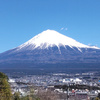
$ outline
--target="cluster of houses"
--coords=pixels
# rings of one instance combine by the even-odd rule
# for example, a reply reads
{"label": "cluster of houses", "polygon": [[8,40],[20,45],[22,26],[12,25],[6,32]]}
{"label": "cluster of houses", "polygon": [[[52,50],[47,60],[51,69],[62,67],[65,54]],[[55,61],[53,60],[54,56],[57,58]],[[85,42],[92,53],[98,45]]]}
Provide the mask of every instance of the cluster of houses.
{"label": "cluster of houses", "polygon": [[[74,100],[75,97],[76,99],[77,100],[90,100],[92,98],[96,98],[100,92],[100,90],[91,90],[91,91],[87,89],[71,89],[63,90],[62,88],[58,89],[60,88],[55,88],[54,87],[52,84],[53,87],[50,88],[54,88],[53,90],[53,91],[58,93],[65,94],[68,96],[69,96],[70,100],[72,98]],[[24,84],[22,84],[18,85],[15,80],[10,78],[9,81],[10,85],[11,84],[13,94],[15,92],[19,92],[23,95],[27,95],[29,91],[28,89],[28,85]],[[83,84],[84,83],[82,79],[78,78],[66,78],[62,79],[59,79],[59,84],[65,85],[64,84],[68,85],[75,84],[73,85],[78,84]],[[97,82],[100,83],[100,81]],[[49,87],[51,86],[46,86]]]}

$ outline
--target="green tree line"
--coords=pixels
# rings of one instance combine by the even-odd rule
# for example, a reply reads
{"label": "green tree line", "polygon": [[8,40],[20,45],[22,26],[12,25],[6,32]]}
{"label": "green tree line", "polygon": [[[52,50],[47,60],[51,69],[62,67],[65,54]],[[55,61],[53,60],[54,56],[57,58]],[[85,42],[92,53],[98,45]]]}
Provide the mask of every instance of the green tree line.
{"label": "green tree line", "polygon": [[0,100],[11,100],[12,95],[10,86],[8,82],[8,79],[7,75],[3,74],[5,73],[0,72]]}

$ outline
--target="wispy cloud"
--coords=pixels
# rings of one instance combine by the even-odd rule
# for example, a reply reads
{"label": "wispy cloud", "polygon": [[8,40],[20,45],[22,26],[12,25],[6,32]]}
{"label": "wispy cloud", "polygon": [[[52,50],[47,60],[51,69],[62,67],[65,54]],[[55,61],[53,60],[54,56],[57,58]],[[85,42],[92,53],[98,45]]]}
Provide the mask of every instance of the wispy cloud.
{"label": "wispy cloud", "polygon": [[63,28],[59,29],[61,30],[65,29]]}
{"label": "wispy cloud", "polygon": [[65,27],[61,28],[60,30],[64,30],[67,31],[69,29],[67,28],[63,28]]}
{"label": "wispy cloud", "polygon": [[68,29],[69,28],[65,28],[66,32]]}

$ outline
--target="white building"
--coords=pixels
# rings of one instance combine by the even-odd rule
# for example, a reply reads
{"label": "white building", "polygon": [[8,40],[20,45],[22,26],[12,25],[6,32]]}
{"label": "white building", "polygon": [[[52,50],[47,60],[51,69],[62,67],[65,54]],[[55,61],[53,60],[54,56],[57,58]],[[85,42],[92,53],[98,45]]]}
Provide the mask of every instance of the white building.
{"label": "white building", "polygon": [[78,84],[82,82],[82,80],[78,78],[66,78],[61,81],[64,83],[73,83]]}

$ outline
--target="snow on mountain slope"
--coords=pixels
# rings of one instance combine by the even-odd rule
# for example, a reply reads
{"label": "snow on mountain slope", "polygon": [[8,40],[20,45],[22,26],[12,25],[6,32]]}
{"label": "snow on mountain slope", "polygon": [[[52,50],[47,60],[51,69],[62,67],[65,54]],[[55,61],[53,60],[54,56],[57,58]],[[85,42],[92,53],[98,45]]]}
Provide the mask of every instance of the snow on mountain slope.
{"label": "snow on mountain slope", "polygon": [[92,46],[88,46],[78,42],[75,40],[71,38],[61,34],[56,31],[52,30],[51,30],[47,29],[49,30],[44,31],[41,33],[37,35],[25,43],[21,45],[16,49],[19,50],[26,47],[27,48],[32,50],[33,49],[37,48],[44,49],[50,47],[57,46],[60,52],[60,46],[64,46],[66,49],[66,46],[68,46],[72,48],[75,47],[80,51],[81,51],[81,48],[89,48],[100,49],[98,47]]}
{"label": "snow on mountain slope", "polygon": [[63,35],[53,30],[46,30],[39,34],[34,37],[25,43],[21,45],[20,46],[13,49],[7,51],[1,54],[0,55],[0,63],[3,64],[6,62],[7,63],[11,64],[20,63],[24,64],[23,66],[27,64],[28,67],[28,63],[35,65],[34,64],[41,66],[41,62],[43,64],[54,64],[58,65],[63,63],[65,66],[68,63],[100,63],[100,48],[91,46],[83,45],[85,44],[80,43],[73,39]]}

